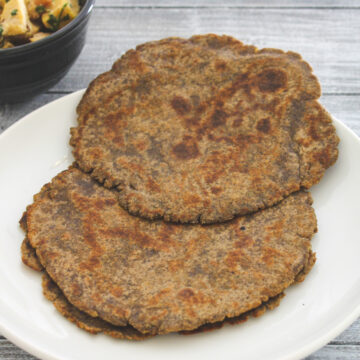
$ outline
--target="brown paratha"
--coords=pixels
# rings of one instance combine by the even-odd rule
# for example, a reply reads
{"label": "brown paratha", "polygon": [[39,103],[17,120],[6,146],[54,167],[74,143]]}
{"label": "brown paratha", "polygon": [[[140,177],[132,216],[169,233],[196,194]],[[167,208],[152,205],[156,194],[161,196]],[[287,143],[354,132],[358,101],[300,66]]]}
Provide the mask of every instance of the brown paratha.
{"label": "brown paratha", "polygon": [[329,115],[316,100],[320,95],[320,86],[309,65],[297,54],[274,49],[256,49],[228,36],[202,35],[187,39],[171,38],[144,44],[128,52],[114,64],[112,70],[99,76],[91,83],[78,107],[78,126],[72,129],[71,143],[74,148],[74,155],[80,167],[107,187],[118,190],[120,204],[132,214],[151,219],[163,218],[167,221],[187,223],[213,223],[220,222],[270,206],[303,187],[308,188],[319,181],[325,170],[336,161],[338,138]]}
{"label": "brown paratha", "polygon": [[[34,249],[32,249],[26,237],[21,246],[22,257],[24,264],[38,271],[43,271],[43,279],[42,283],[44,296],[53,303],[57,310],[67,319],[75,324],[80,328],[93,334],[104,333],[115,338],[131,340],[142,340],[150,337],[140,333],[130,326],[120,327],[110,324],[99,318],[95,318],[79,310],[69,302],[59,288],[51,279],[41,266],[40,268],[33,268],[32,264],[39,263]],[[205,324],[194,330],[190,331],[182,331],[181,334],[186,335],[190,335],[201,332],[209,331],[221,328],[226,323],[233,325],[245,322],[251,316],[258,317],[265,313],[266,310],[271,310],[279,306],[281,300],[284,296],[284,292],[271,298],[266,302],[262,304],[258,307],[236,317],[232,318],[226,318],[224,321],[210,324]],[[307,265],[297,276],[295,280],[297,282],[302,281],[313,265],[315,261],[315,254],[312,254]]]}
{"label": "brown paratha", "polygon": [[[151,336],[143,334],[130,326],[115,326],[97,317],[93,317],[78,309],[69,302],[56,284],[52,280],[47,273],[37,257],[35,249],[31,246],[27,237],[26,236],[21,245],[21,253],[23,263],[32,269],[43,273],[42,285],[43,289],[43,293],[46,298],[53,303],[56,309],[67,319],[75,324],[80,328],[94,334],[103,333],[115,338],[131,340],[143,340]],[[20,221],[20,225],[27,235],[26,213],[25,211]],[[46,193],[45,188],[37,195],[37,199],[42,198]]]}
{"label": "brown paratha", "polygon": [[27,238],[26,237],[22,243],[21,248],[22,262],[26,265],[34,270],[38,271],[42,271],[44,269],[43,268],[39,260],[36,255],[35,249],[31,247],[29,243]]}
{"label": "brown paratha", "polygon": [[[93,317],[79,310],[69,302],[59,288],[49,276],[43,268],[40,263],[36,255],[35,249],[33,249],[25,237],[21,247],[22,259],[24,264],[37,271],[43,271],[43,277],[42,284],[44,296],[53,303],[56,309],[67,319],[75,324],[80,328],[93,334],[104,333],[115,338],[131,340],[143,340],[150,336],[142,334],[130,326],[115,326],[97,317]],[[261,315],[268,309],[272,309],[278,306],[284,294],[282,293],[270,299],[265,303],[261,305],[257,308],[247,312],[235,318],[227,319],[224,321],[233,324],[240,323],[247,320],[250,315],[257,317]],[[183,332],[184,335],[216,329],[222,327],[225,322],[219,322],[212,324],[205,324],[196,330]],[[33,264],[39,264],[41,265],[37,267]]]}
{"label": "brown paratha", "polygon": [[93,334],[103,333],[112,337],[120,339],[133,340],[143,340],[150,337],[152,335],[146,335],[141,333],[129,325],[125,326],[115,326],[105,321],[98,317],[93,317],[79,310],[68,301],[59,288],[51,279],[46,272],[43,275],[43,279],[42,283],[44,296],[53,303],[56,309],[67,319],[75,324],[82,329]]}
{"label": "brown paratha", "polygon": [[288,197],[278,205],[252,215],[241,217],[227,223],[207,226],[170,224],[159,221],[152,222],[131,216],[117,204],[117,193],[100,186],[88,175],[73,167],[56,176],[35,198],[35,203],[28,207],[26,216],[27,236],[41,263],[72,305],[94,317],[98,317],[116,326],[130,325],[143,334],[156,334],[195,329],[206,323],[213,323],[237,316],[257,307],[277,295],[294,282],[296,277],[312,258],[310,240],[316,229],[316,219],[311,204],[310,193],[298,192]]}

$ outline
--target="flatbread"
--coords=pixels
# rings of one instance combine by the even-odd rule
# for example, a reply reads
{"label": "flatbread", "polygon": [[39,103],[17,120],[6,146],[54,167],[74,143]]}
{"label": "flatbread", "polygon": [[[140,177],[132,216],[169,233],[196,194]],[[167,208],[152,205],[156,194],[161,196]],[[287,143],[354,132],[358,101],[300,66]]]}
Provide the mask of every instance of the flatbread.
{"label": "flatbread", "polygon": [[129,325],[125,326],[115,326],[97,317],[93,317],[79,310],[69,302],[58,287],[45,272],[43,275],[43,279],[42,283],[44,296],[53,303],[56,309],[68,320],[72,322],[82,329],[93,334],[103,333],[110,336],[118,339],[135,340],[143,340],[149,338],[150,336],[141,333]]}
{"label": "flatbread", "polygon": [[[59,288],[51,279],[44,270],[34,269],[38,271],[43,271],[43,279],[42,283],[44,296],[53,303],[56,309],[67,319],[75,324],[80,328],[92,334],[104,333],[112,337],[117,338],[131,340],[143,340],[149,337],[138,332],[130,326],[122,327],[117,327],[106,322],[98,318],[94,318],[87,314],[79,310],[68,301]],[[229,324],[233,325],[245,322],[250,316],[254,317],[258,317],[265,313],[266,310],[271,310],[279,306],[281,299],[285,296],[284,292],[270,299],[258,307],[236,317],[232,318],[226,318],[224,321],[211,324],[205,324],[197,329],[190,331],[182,331],[181,334],[188,335],[209,331],[221,328],[225,324]],[[30,252],[23,249],[32,248],[25,237],[21,250],[24,264],[33,268],[30,264],[39,262],[36,255],[35,251]],[[312,267],[315,261],[315,254],[312,254],[307,265],[296,277],[296,282],[302,281]]]}
{"label": "flatbread", "polygon": [[[42,280],[43,293],[46,298],[53,303],[56,309],[67,319],[75,324],[82,329],[93,334],[103,333],[112,337],[120,339],[135,340],[143,340],[151,336],[143,334],[130,326],[115,326],[97,317],[93,317],[79,310],[69,302],[59,288],[48,275],[37,257],[35,249],[31,246],[27,237],[26,236],[21,245],[21,254],[23,263],[32,269],[43,273]],[[20,225],[27,235],[27,214],[25,211],[20,221]],[[44,198],[46,186],[43,186],[43,191],[38,194],[36,199]]]}
{"label": "flatbread", "polygon": [[316,100],[320,95],[320,86],[309,65],[297,54],[274,49],[257,49],[228,36],[202,35],[188,39],[172,38],[143,44],[129,51],[114,64],[112,70],[99,76],[91,83],[78,107],[78,126],[72,129],[71,144],[74,148],[73,154],[81,168],[106,187],[119,191],[119,203],[132,214],[150,219],[162,218],[166,221],[189,223],[217,223],[273,205],[302,187],[309,188],[320,180],[325,170],[336,161],[338,140],[330,116]]}
{"label": "flatbread", "polygon": [[[62,293],[58,286],[54,283],[48,275],[44,272],[42,285],[44,296],[53,303],[56,309],[68,320],[72,322],[82,329],[93,334],[103,333],[112,337],[120,339],[133,340],[144,340],[152,336],[142,334],[129,325],[122,327],[110,324],[99,318],[94,318],[87,314],[79,310],[70,303]],[[190,331],[184,331],[180,333],[186,335],[190,335],[207,331],[218,329],[222,327],[227,323],[233,325],[242,323],[248,320],[249,316],[258,317],[264,314],[267,310],[271,310],[279,306],[281,300],[285,295],[282,293],[272,298],[257,308],[233,318],[227,318],[223,321],[212,324],[205,324],[197,329]]]}
{"label": "flatbread", "polygon": [[131,326],[142,333],[151,335],[195,329],[206,323],[212,323],[237,316],[257,307],[271,298],[278,295],[293,282],[312,256],[310,240],[316,229],[316,218],[311,205],[312,201],[309,193],[299,192],[288,197],[278,205],[251,215],[238,218],[228,223],[207,226],[170,224],[160,221],[152,222],[131,216],[117,204],[117,192],[103,188],[88,175],[75,168],[71,168],[56,176],[51,183],[46,185],[27,210],[26,216],[27,236],[42,265],[70,302],[77,308],[94,317],[98,317],[116,326]]}
{"label": "flatbread", "polygon": [[43,268],[39,260],[36,255],[35,249],[31,247],[29,243],[27,238],[25,238],[21,246],[22,262],[26,265],[34,270],[38,271],[42,271],[44,269]]}

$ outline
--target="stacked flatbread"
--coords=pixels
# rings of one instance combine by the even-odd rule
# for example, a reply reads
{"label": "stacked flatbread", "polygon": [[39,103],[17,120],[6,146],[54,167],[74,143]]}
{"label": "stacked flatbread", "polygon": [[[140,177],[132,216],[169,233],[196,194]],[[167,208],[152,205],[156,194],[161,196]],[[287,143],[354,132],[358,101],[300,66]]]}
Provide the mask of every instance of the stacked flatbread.
{"label": "stacked flatbread", "polygon": [[144,44],[128,52],[114,64],[110,71],[97,77],[90,85],[78,106],[78,127],[71,129],[71,144],[74,148],[75,163],[42,188],[24,214],[20,224],[27,234],[22,246],[23,263],[42,273],[44,294],[66,318],[92,333],[103,332],[117,338],[138,339],[173,332],[190,333],[216,328],[227,322],[239,323],[251,315],[257,316],[278,305],[285,289],[292,284],[303,280],[316,260],[309,241],[317,230],[311,195],[306,190],[320,180],[326,169],[336,161],[338,140],[330,116],[316,100],[320,95],[320,87],[309,65],[297,54],[273,49],[256,49],[227,36],[203,35],[188,39],[172,38]]}

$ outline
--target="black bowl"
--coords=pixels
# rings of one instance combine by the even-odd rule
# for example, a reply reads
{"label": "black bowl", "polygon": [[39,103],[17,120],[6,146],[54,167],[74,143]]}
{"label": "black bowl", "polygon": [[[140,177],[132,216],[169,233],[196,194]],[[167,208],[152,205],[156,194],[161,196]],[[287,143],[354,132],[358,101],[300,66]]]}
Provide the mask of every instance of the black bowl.
{"label": "black bowl", "polygon": [[18,102],[37,94],[43,92],[55,84],[65,75],[79,55],[85,43],[85,39],[89,17],[94,4],[95,0],[87,0],[81,10],[77,17],[64,27],[47,37],[32,43],[22,45],[7,49],[0,49],[0,102]]}

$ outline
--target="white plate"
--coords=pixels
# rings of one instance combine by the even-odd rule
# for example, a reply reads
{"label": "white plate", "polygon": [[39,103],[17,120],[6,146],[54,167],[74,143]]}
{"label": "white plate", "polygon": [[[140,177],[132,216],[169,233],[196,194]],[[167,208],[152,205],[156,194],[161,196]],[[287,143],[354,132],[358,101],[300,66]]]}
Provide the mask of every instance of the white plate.
{"label": "white plate", "polygon": [[360,213],[360,141],[354,133],[339,122],[335,122],[341,141],[339,158],[335,166],[328,170],[321,183],[313,188],[314,206],[317,212],[319,233],[313,238],[313,246],[318,256],[317,263],[304,282],[288,289],[280,307],[258,318],[236,326],[226,326],[220,330],[191,336],[167,335],[140,342],[119,341],[103,335],[93,336],[79,329],[58,314],[52,304],[43,297],[40,274],[25,267],[20,260],[20,245],[24,236],[17,223],[27,205],[32,202],[32,195],[39,191],[40,187],[73,161],[69,144],[69,127],[75,125],[75,108],[82,94],[77,92],[45,106],[23,118],[0,136],[0,332],[23,349],[43,359],[108,359],[154,359],[158,360],[167,359],[228,359],[300,359],[321,347],[350,325],[360,314],[360,243],[359,239]]}

